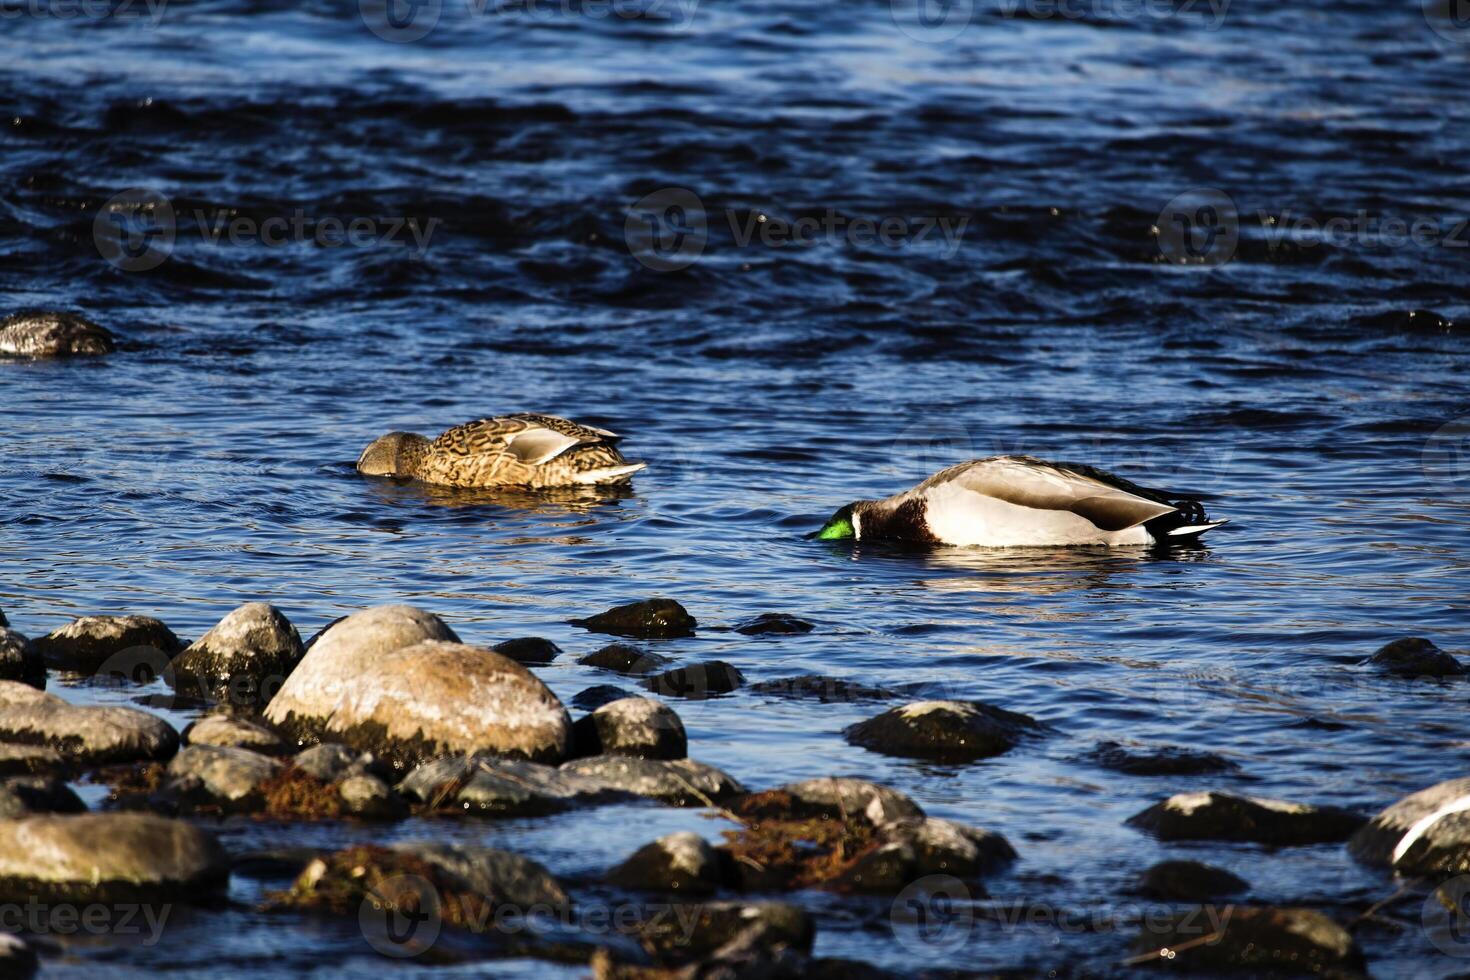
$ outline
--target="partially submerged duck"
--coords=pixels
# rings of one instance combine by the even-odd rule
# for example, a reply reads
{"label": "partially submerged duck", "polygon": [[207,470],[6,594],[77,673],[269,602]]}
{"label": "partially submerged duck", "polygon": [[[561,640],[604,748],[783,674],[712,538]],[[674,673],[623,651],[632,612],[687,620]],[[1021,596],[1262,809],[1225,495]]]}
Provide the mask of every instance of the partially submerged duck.
{"label": "partially submerged duck", "polygon": [[108,330],[77,314],[51,311],[22,311],[0,321],[0,354],[22,357],[53,357],[112,353],[115,349],[115,340]]}
{"label": "partially submerged duck", "polygon": [[394,432],[378,438],[362,452],[356,467],[364,475],[412,478],[435,484],[456,487],[546,487],[613,484],[626,481],[647,463],[627,461],[616,447],[620,435],[551,415],[518,414],[482,419],[451,428],[432,441],[416,433]]}
{"label": "partially submerged duck", "polygon": [[935,474],[912,489],[882,500],[857,501],[840,509],[815,536],[820,539],[894,540],[935,545],[1007,547],[1085,545],[1140,545],[1189,541],[1228,522],[1208,520],[1201,502],[1149,489],[1089,466],[1048,462],[1031,456],[997,456],[959,464]]}

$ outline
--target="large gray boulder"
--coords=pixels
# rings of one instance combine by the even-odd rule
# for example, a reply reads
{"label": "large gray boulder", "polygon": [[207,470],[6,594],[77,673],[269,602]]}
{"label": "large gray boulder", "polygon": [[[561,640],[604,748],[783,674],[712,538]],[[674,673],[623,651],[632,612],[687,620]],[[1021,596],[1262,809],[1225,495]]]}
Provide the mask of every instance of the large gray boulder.
{"label": "large gray boulder", "polygon": [[301,660],[305,650],[297,630],[277,607],[259,601],[239,606],[175,658],[164,673],[165,680],[182,693],[222,699],[237,707],[258,707],[285,679]]}
{"label": "large gray boulder", "polygon": [[31,642],[48,666],[62,670],[94,674],[110,659],[125,652],[165,664],[184,646],[173,632],[157,618],[125,614],[125,616],[84,616]]}

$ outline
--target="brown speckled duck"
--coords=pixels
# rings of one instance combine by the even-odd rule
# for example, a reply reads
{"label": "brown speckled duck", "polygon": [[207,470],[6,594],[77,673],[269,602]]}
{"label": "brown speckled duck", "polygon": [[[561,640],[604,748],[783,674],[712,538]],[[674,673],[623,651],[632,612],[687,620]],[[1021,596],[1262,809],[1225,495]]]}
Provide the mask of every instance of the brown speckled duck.
{"label": "brown speckled duck", "polygon": [[647,465],[642,462],[629,463],[616,447],[618,434],[553,416],[536,414],[518,414],[482,419],[451,428],[432,441],[419,434],[395,431],[379,438],[363,451],[356,468],[365,475],[413,478],[435,484],[456,487],[549,487],[622,483]]}

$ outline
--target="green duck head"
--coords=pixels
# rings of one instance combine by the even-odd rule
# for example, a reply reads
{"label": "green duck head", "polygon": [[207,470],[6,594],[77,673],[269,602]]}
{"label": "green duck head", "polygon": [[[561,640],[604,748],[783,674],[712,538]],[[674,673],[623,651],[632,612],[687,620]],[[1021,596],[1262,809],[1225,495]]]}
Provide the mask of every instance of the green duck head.
{"label": "green duck head", "polygon": [[817,540],[835,540],[852,539],[856,537],[853,521],[853,515],[855,504],[849,504],[838,510],[814,536]]}

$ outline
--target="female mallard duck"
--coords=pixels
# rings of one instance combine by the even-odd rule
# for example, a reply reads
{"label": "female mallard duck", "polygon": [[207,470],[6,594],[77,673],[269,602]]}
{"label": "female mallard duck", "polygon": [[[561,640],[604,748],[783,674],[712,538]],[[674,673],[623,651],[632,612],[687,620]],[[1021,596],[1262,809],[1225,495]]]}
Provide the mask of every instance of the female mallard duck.
{"label": "female mallard duck", "polygon": [[615,446],[620,437],[606,430],[547,415],[519,414],[482,419],[451,428],[432,441],[416,433],[392,432],[372,442],[360,456],[356,469],[365,475],[403,477],[454,487],[520,486],[533,488],[622,482],[647,465],[641,462],[628,463]]}
{"label": "female mallard duck", "polygon": [[879,501],[861,500],[840,509],[815,536],[821,539],[889,540],[964,546],[1142,545],[1195,538],[1227,521],[1209,522],[1198,500],[1176,499],[1086,465],[1051,463],[1030,456],[998,456],[963,463],[941,471],[910,490]]}

